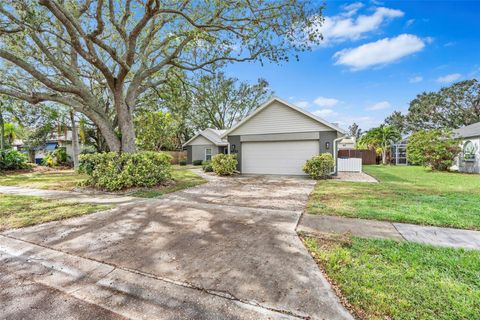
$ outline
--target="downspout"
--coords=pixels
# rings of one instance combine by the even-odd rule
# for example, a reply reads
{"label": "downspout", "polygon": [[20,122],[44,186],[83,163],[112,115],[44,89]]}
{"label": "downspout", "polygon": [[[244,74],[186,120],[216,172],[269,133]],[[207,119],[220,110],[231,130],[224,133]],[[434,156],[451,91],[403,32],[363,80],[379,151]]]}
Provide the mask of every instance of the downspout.
{"label": "downspout", "polygon": [[334,140],[333,141],[333,150],[334,163],[335,163],[333,172],[331,174],[335,176],[337,175],[338,171],[337,172],[338,164],[338,142],[348,136],[345,135],[343,136],[338,138]]}

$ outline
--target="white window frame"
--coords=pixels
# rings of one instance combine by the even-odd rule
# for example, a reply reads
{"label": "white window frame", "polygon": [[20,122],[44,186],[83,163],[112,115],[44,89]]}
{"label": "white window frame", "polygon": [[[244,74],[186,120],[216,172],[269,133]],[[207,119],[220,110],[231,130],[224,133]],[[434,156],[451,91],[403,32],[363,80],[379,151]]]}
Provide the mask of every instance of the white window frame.
{"label": "white window frame", "polygon": [[[205,161],[211,160],[212,156],[212,148],[205,148]],[[207,154],[207,150],[210,150],[210,152],[211,153]],[[207,159],[208,154],[210,156],[210,159]]]}

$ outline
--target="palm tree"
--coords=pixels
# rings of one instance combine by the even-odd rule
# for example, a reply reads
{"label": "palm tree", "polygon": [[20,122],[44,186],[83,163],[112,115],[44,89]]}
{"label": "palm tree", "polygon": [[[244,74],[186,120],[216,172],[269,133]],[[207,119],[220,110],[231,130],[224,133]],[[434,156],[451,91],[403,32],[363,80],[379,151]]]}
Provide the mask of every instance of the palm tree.
{"label": "palm tree", "polygon": [[384,124],[376,128],[373,128],[368,131],[361,137],[359,141],[359,145],[367,146],[365,147],[375,149],[378,153],[382,155],[382,164],[387,164],[387,152],[391,145],[397,141],[401,139],[401,135],[394,127],[385,125]]}

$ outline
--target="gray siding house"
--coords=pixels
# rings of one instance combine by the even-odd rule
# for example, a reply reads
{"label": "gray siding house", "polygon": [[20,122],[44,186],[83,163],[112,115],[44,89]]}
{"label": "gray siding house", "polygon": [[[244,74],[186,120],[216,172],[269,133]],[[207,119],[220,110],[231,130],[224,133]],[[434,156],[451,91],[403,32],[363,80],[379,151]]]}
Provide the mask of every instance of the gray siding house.
{"label": "gray siding house", "polygon": [[[224,147],[226,144],[226,149],[219,149],[215,151],[237,154],[238,165],[237,170],[244,174],[268,174],[291,175],[304,175],[302,168],[305,161],[315,155],[326,152],[334,154],[336,143],[345,135],[344,131],[337,126],[322,119],[279,98],[272,98],[230,129],[222,133],[215,139],[199,140],[200,136],[206,138],[204,133],[219,132],[211,129],[206,129],[184,144],[187,150],[188,163],[202,156],[202,148]],[[219,141],[225,144],[218,145]],[[207,145],[208,140],[212,143]]]}
{"label": "gray siding house", "polygon": [[461,147],[462,151],[456,160],[456,164],[453,168],[461,172],[474,173],[480,173],[480,122],[467,126],[454,130],[455,134],[462,139]]}
{"label": "gray siding house", "polygon": [[228,147],[228,142],[220,137],[226,130],[219,130],[208,128],[198,133],[182,146],[187,150],[187,163],[191,164],[195,161],[200,161],[211,160],[211,157],[219,153],[228,153],[227,145]]}

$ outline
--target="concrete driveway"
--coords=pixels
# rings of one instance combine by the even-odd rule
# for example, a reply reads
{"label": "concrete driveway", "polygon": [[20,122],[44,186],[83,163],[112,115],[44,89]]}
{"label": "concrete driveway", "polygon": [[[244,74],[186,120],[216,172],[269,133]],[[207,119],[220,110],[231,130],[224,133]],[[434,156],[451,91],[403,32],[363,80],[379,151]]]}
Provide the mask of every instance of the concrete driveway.
{"label": "concrete driveway", "polygon": [[[209,176],[209,183],[159,199],[121,206],[113,210],[72,219],[4,232],[0,239],[0,262],[14,270],[23,270],[22,277],[36,278],[39,283],[59,289],[91,304],[128,318],[193,319],[268,319],[285,318],[352,319],[342,306],[296,234],[295,229],[314,182],[303,178],[254,176],[223,178]],[[48,269],[50,264],[58,266],[52,268],[62,280],[50,277],[45,280],[37,269]]]}

